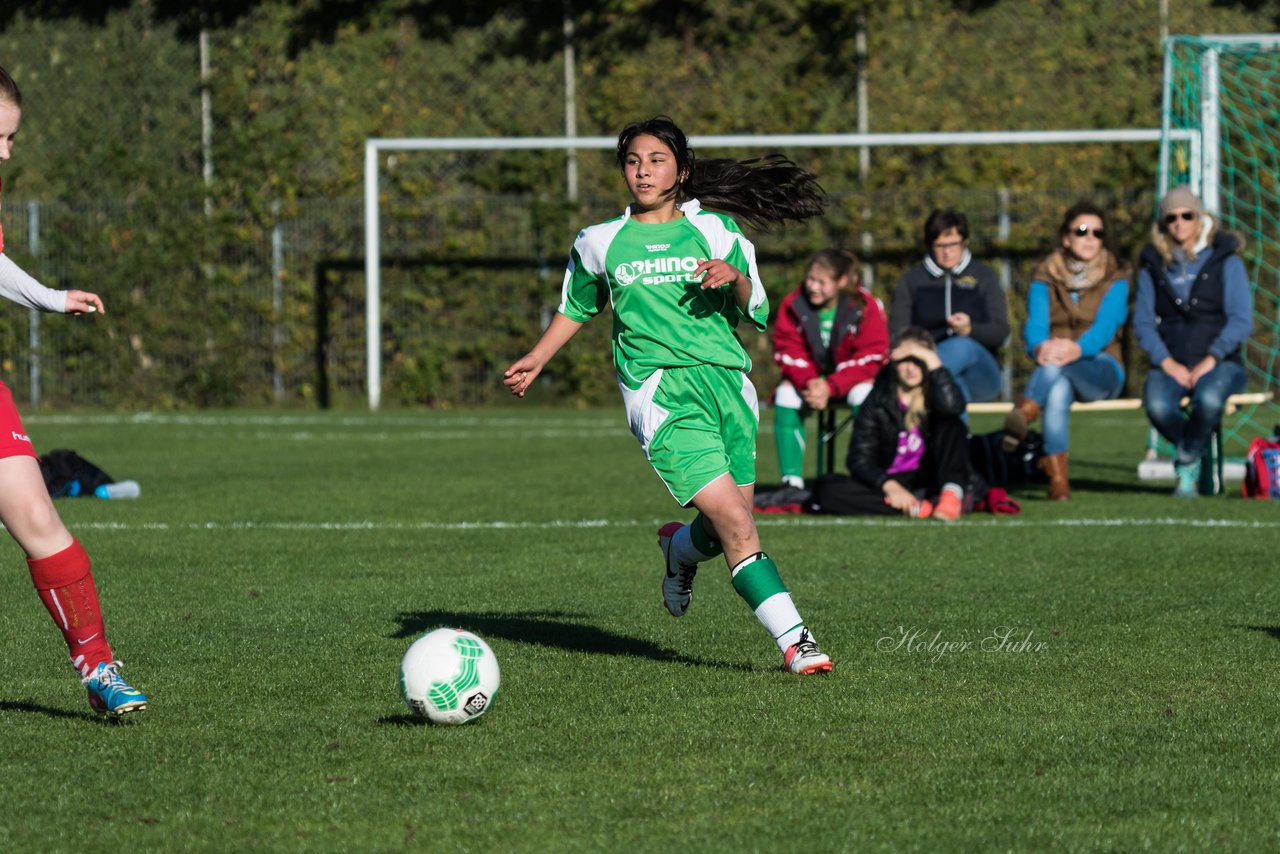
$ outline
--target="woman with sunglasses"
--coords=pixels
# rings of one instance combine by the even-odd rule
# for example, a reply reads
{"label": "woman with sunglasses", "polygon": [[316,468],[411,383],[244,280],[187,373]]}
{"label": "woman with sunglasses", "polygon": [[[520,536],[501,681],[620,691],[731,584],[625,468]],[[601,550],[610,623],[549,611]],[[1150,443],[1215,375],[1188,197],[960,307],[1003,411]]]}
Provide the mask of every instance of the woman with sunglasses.
{"label": "woman with sunglasses", "polygon": [[1061,245],[1036,267],[1029,289],[1024,338],[1027,350],[1037,364],[1022,398],[1005,420],[1004,449],[1014,451],[1027,434],[1028,426],[1043,414],[1044,455],[1038,464],[1049,478],[1049,498],[1056,500],[1070,499],[1068,460],[1070,408],[1073,402],[1113,399],[1120,393],[1125,377],[1119,339],[1127,314],[1128,270],[1105,245],[1105,215],[1090,202],[1080,202],[1066,212],[1059,230]]}
{"label": "woman with sunglasses", "polygon": [[[1220,422],[1227,397],[1244,390],[1247,380],[1239,349],[1252,332],[1251,290],[1245,266],[1238,254],[1243,242],[1238,235],[1221,231],[1215,218],[1203,210],[1200,200],[1186,187],[1176,187],[1162,199],[1150,244],[1140,252],[1134,316],[1135,336],[1152,363],[1143,391],[1144,407],[1153,426],[1175,447],[1176,497],[1197,497],[1200,461],[1213,430]],[[1180,400],[1190,396],[1189,413],[1184,416]]]}

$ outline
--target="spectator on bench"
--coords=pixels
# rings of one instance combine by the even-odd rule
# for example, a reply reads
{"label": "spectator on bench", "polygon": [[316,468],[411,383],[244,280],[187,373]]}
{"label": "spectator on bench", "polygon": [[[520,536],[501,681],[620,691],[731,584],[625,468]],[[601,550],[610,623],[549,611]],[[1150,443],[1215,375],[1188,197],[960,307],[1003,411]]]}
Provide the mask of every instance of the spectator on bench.
{"label": "spectator on bench", "polygon": [[[1199,199],[1186,186],[1173,189],[1161,201],[1149,244],[1140,253],[1134,316],[1136,338],[1152,364],[1143,391],[1143,405],[1152,424],[1175,448],[1176,497],[1197,497],[1200,462],[1210,437],[1219,424],[1228,397],[1245,389],[1246,377],[1239,348],[1252,332],[1251,290],[1245,266],[1238,254],[1244,241],[1237,235],[1222,231],[1215,217],[1204,211]],[[1187,395],[1191,400],[1188,416],[1183,415],[1180,400]]]}
{"label": "spectator on bench", "polygon": [[1102,212],[1090,202],[1081,202],[1066,211],[1059,230],[1060,246],[1036,267],[1029,289],[1024,336],[1027,351],[1037,363],[1021,399],[1008,416],[1004,425],[1006,450],[1012,451],[1027,436],[1028,428],[1043,412],[1044,455],[1038,464],[1049,477],[1049,498],[1056,500],[1070,499],[1068,463],[1070,406],[1075,402],[1114,399],[1122,389],[1125,375],[1120,348],[1120,336],[1127,314],[1128,270],[1105,245],[1105,219]]}
{"label": "spectator on bench", "polygon": [[803,490],[804,416],[813,411],[820,412],[843,401],[855,409],[869,393],[878,370],[887,362],[888,332],[884,312],[878,301],[860,284],[855,271],[857,260],[853,253],[837,249],[823,249],[810,260],[802,285],[782,300],[773,328],[774,359],[782,376],[773,396],[775,442],[783,486]]}
{"label": "spectator on bench", "polygon": [[949,209],[935,209],[924,223],[925,258],[902,276],[894,292],[890,310],[889,331],[893,335],[909,326],[922,327],[937,343],[937,354],[954,378],[967,402],[995,401],[1003,384],[997,353],[1010,334],[1005,294],[992,267],[973,259],[968,247],[969,227],[965,215]]}

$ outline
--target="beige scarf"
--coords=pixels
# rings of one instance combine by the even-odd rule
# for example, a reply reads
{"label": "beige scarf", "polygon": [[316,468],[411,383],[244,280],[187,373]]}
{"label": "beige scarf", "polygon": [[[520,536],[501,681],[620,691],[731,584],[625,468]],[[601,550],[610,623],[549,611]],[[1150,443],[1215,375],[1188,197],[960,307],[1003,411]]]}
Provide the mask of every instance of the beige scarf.
{"label": "beige scarf", "polygon": [[1090,262],[1083,262],[1068,256],[1064,249],[1059,248],[1041,262],[1034,271],[1033,278],[1051,284],[1059,284],[1073,291],[1084,291],[1102,283],[1114,280],[1119,265],[1114,255],[1104,247]]}

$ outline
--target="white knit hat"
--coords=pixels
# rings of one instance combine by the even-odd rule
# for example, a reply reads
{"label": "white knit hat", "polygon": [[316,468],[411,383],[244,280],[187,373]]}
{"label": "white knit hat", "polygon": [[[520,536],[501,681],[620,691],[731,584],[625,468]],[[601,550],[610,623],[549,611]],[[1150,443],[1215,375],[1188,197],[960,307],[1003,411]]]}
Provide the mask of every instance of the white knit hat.
{"label": "white knit hat", "polygon": [[1166,216],[1174,210],[1185,209],[1191,210],[1198,215],[1203,214],[1203,208],[1200,200],[1185,184],[1170,190],[1160,202],[1160,214],[1162,218]]}

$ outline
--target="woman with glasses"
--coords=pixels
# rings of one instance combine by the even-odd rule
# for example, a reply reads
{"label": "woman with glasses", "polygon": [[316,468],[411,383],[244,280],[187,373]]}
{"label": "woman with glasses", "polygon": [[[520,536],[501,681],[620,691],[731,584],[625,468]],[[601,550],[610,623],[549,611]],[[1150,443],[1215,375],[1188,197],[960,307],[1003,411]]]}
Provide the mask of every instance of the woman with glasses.
{"label": "woman with glasses", "polygon": [[[1251,291],[1246,269],[1238,254],[1244,241],[1237,235],[1221,231],[1214,216],[1204,211],[1200,201],[1186,186],[1171,190],[1161,201],[1150,244],[1140,252],[1134,318],[1135,336],[1152,363],[1143,391],[1144,406],[1152,424],[1175,448],[1176,497],[1197,497],[1200,461],[1212,432],[1220,422],[1227,397],[1244,390],[1247,379],[1239,350],[1252,331]],[[1184,416],[1180,400],[1190,397],[1189,412]]]}
{"label": "woman with glasses", "polygon": [[966,401],[991,401],[1001,392],[1002,378],[997,353],[1010,333],[1005,295],[992,268],[973,259],[968,247],[969,229],[965,215],[949,209],[936,209],[929,215],[924,226],[925,258],[902,276],[893,295],[889,323],[891,335],[910,327],[924,328],[937,343],[938,357],[953,376]]}
{"label": "woman with glasses", "polygon": [[1038,464],[1049,478],[1049,498],[1062,501],[1070,498],[1068,462],[1070,408],[1073,402],[1113,399],[1121,391],[1125,377],[1119,340],[1127,314],[1128,270],[1106,246],[1105,215],[1090,202],[1080,202],[1066,212],[1059,230],[1061,246],[1037,265],[1029,289],[1024,337],[1027,351],[1037,363],[1022,398],[1005,420],[1004,449],[1014,451],[1027,434],[1028,426],[1043,414],[1044,453]]}

